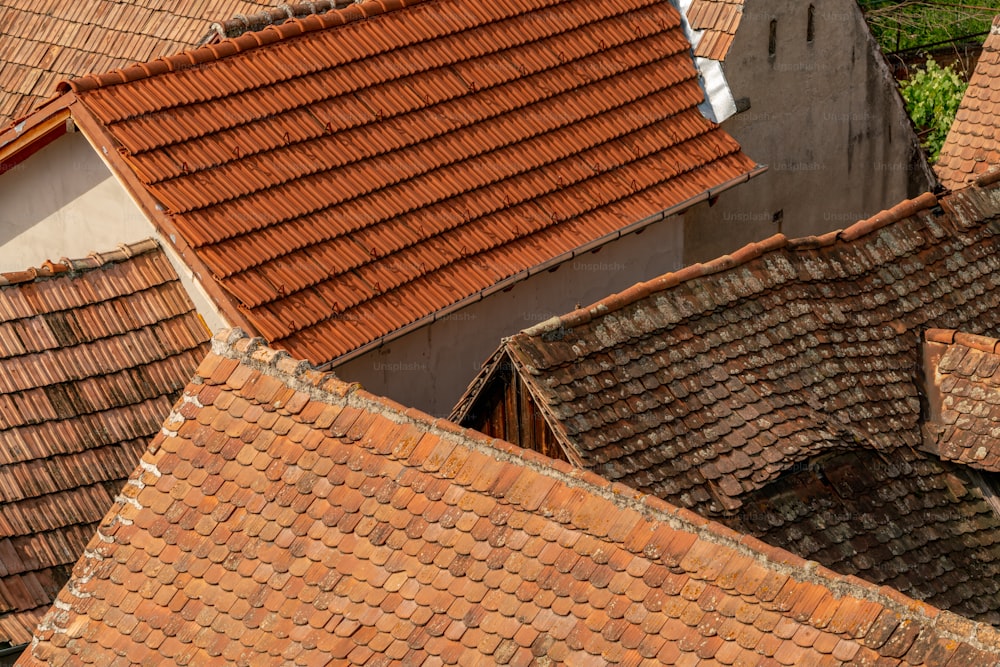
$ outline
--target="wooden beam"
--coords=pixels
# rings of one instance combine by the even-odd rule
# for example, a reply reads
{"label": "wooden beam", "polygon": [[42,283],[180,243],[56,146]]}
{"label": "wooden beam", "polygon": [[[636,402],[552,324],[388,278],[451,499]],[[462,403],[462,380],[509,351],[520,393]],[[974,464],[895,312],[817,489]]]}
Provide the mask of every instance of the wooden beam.
{"label": "wooden beam", "polygon": [[26,128],[5,144],[0,147],[0,174],[4,174],[53,141],[67,133],[67,127],[70,120],[70,113],[68,109],[61,109],[50,116],[44,117],[35,124]]}

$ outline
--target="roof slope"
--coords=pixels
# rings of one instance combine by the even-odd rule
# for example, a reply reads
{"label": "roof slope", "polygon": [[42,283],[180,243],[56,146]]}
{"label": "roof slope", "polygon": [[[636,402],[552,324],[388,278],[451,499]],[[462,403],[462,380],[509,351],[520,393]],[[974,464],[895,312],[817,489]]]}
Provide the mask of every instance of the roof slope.
{"label": "roof slope", "polygon": [[979,665],[1000,659],[998,632],[851,577],[844,577],[625,487],[375,397],[232,332],[223,332],[105,520],[19,665],[59,662],[158,664],[352,664],[565,661],[575,664],[691,664],[704,659],[729,664],[790,664]]}
{"label": "roof slope", "polygon": [[743,15],[744,0],[692,0],[686,15],[693,30],[702,32],[694,51],[695,56],[720,61],[724,61],[732,44]]}
{"label": "roof slope", "polygon": [[938,158],[933,167],[942,184],[951,189],[959,188],[971,183],[979,176],[1000,160],[1000,91],[995,83],[1000,77],[1000,15],[994,19],[969,84]]}
{"label": "roof slope", "polygon": [[221,17],[256,12],[274,3],[243,0],[226,0],[219,2],[144,0],[113,2],[109,0],[77,0],[69,3],[58,0],[0,0],[0,127],[25,115],[55,93],[58,82],[92,72],[107,71],[173,53],[196,44],[208,34],[210,22]]}
{"label": "roof slope", "polygon": [[[740,497],[822,451],[860,445],[877,451],[921,444],[917,373],[922,328],[937,326],[961,327],[973,333],[1000,331],[1000,240],[991,221],[1000,213],[1000,191],[973,187],[939,200],[927,194],[844,230],[792,242],[780,235],[704,265],[694,265],[632,288],[592,306],[541,324],[506,340],[500,353],[513,361],[571,460],[603,475],[712,516],[739,508]],[[473,409],[482,376],[465,396],[453,417],[461,421]]]}
{"label": "roof slope", "polygon": [[929,414],[924,429],[926,449],[943,458],[988,471],[1000,471],[1000,389],[1000,343],[997,339],[948,330],[933,329],[926,332],[925,372],[927,376]]}
{"label": "roof slope", "polygon": [[749,534],[846,575],[855,575],[876,584],[888,585],[916,599],[981,622],[1000,625],[1000,516],[995,509],[996,479],[985,485],[979,474],[904,447],[887,452],[874,452],[863,449],[836,452],[811,459],[808,465],[800,465],[760,491],[745,495],[742,511],[724,522],[739,532]]}
{"label": "roof slope", "polygon": [[[824,237],[790,241],[780,236],[709,263],[664,276],[507,339],[470,388],[452,417],[467,425],[478,426],[495,393],[489,386],[512,368],[571,461],[602,475],[723,520],[730,526],[844,573],[857,575],[978,620],[1000,623],[1000,519],[996,499],[998,482],[915,450],[938,451],[923,441],[921,338],[924,328],[944,323],[977,331],[1000,331],[1000,242],[994,221],[1000,212],[1000,190],[971,188],[938,200],[928,195]],[[976,433],[951,438],[995,450],[982,434],[987,419],[959,418]],[[995,459],[985,455],[976,466],[996,473]],[[975,406],[957,405],[982,417],[988,399]]]}
{"label": "roof slope", "polygon": [[703,97],[677,11],[668,0],[502,0],[485,4],[462,0],[371,2],[287,22],[166,60],[70,82],[80,101],[118,145],[139,194],[163,204],[170,216],[153,222],[170,225],[232,298],[220,305],[275,345],[317,364],[328,362],[494,287],[584,246],[612,240],[629,224],[652,222],[661,211],[717,193],[755,168],[731,137],[702,117],[697,108]]}
{"label": "roof slope", "polygon": [[24,272],[0,274],[0,641],[27,643],[35,625],[49,606],[130,472],[208,347],[208,335],[165,255],[154,241],[146,241],[80,260],[67,260]]}

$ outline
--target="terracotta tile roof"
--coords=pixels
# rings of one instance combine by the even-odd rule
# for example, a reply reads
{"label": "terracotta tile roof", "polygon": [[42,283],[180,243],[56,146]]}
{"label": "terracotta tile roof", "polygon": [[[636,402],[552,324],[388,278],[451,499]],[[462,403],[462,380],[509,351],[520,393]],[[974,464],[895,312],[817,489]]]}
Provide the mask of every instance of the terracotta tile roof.
{"label": "terracotta tile roof", "polygon": [[589,0],[471,3],[467,0],[392,1],[309,16],[171,58],[69,83],[100,132],[117,144],[138,196],[156,199],[170,214],[156,224],[168,224],[231,297],[221,307],[247,321],[272,344],[321,365],[465,302],[552,263],[570,259],[575,250],[613,240],[626,227],[651,223],[665,210],[683,208],[746,179],[756,166],[740,152],[736,142],[697,111],[703,95],[676,9],[666,0]]}
{"label": "terracotta tile roof", "polygon": [[58,0],[1,0],[0,5],[0,127],[22,117],[54,94],[59,81],[93,72],[105,71],[177,52],[198,43],[208,33],[211,21],[235,13],[252,13],[274,5],[270,2],[230,0],[224,2],[144,0],[117,3],[110,0],[79,0],[69,3]]}
{"label": "terracotta tile roof", "polygon": [[986,664],[1000,660],[1000,634],[994,629],[829,570],[623,486],[378,398],[230,331],[222,333],[133,475],[18,663],[249,664],[524,664],[542,660],[572,664],[660,664],[819,665],[840,663],[899,665]]}
{"label": "terracotta tile roof", "polygon": [[951,128],[942,147],[939,157],[933,167],[942,184],[952,190],[974,182],[975,178],[1000,161],[1000,124],[997,120],[1000,115],[1000,91],[996,87],[995,81],[1000,77],[1000,16],[994,18],[990,33],[985,40],[981,54]]}
{"label": "terracotta tile roof", "polygon": [[[531,391],[553,431],[573,461],[607,477],[713,516],[737,509],[743,496],[818,453],[855,442],[880,452],[921,443],[917,382],[918,332],[945,323],[973,332],[1000,331],[1000,275],[995,260],[1000,244],[990,222],[1000,211],[1000,192],[994,187],[969,189],[939,200],[928,193],[842,231],[793,241],[779,235],[706,264],[698,264],[633,287],[591,306],[543,323],[505,340],[492,366],[509,359]],[[461,422],[475,409],[476,394],[493,368],[487,367],[452,416]]]}
{"label": "terracotta tile roof", "polygon": [[744,0],[692,0],[686,15],[691,27],[697,31],[703,31],[694,50],[695,56],[721,61],[725,60],[738,28],[743,14]]}
{"label": "terracotta tile roof", "polygon": [[[816,238],[789,240],[780,235],[709,263],[664,276],[506,339],[457,407],[452,419],[502,435],[511,429],[492,426],[492,383],[504,373],[514,373],[570,461],[601,475],[713,517],[846,574],[855,574],[975,618],[1000,624],[1000,521],[989,500],[995,493],[974,473],[912,450],[922,448],[920,337],[924,329],[945,323],[972,331],[1000,331],[1000,244],[993,221],[1000,212],[1000,189],[973,187],[939,199],[927,194],[851,227]],[[966,437],[988,445],[981,420]]]}
{"label": "terracotta tile roof", "polygon": [[0,641],[27,643],[35,625],[49,606],[126,478],[208,348],[208,334],[158,244],[146,241],[80,260],[65,260],[22,272],[0,274]]}
{"label": "terracotta tile roof", "polygon": [[990,472],[1000,472],[1000,410],[995,406],[1000,404],[1000,341],[993,338],[949,330],[931,329],[925,333],[925,367],[929,413],[924,430],[925,449],[941,457]]}

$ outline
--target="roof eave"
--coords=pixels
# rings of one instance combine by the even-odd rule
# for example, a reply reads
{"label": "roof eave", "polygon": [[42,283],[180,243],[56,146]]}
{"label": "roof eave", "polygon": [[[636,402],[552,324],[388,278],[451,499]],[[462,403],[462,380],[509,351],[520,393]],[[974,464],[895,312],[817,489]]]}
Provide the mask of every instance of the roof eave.
{"label": "roof eave", "polygon": [[[848,242],[875,232],[888,225],[939,205],[948,206],[947,202],[930,193],[925,193],[915,198],[907,200],[868,219],[859,221],[844,229],[834,230],[818,236],[789,239],[780,233],[758,242],[751,243],[730,254],[723,255],[707,262],[688,265],[681,269],[634,285],[618,293],[564,315],[555,316],[521,331],[527,336],[538,336],[549,332],[580,325],[636,302],[654,293],[668,289],[685,282],[729,270],[766,254],[783,248],[809,250],[842,242]],[[966,217],[975,218],[976,212],[983,207],[971,195],[967,198],[952,198],[966,209]]]}
{"label": "roof eave", "polygon": [[595,250],[630,233],[634,233],[672,216],[681,214],[697,204],[714,199],[723,193],[767,171],[767,166],[759,165],[744,173],[648,217],[629,224],[601,237],[499,281],[488,287],[398,329],[369,342],[318,366],[321,369],[331,369],[348,362],[412,332],[499,292],[507,291],[517,284],[539,273],[553,270],[581,255]]}
{"label": "roof eave", "polygon": [[193,277],[205,292],[222,317],[233,327],[238,327],[253,332],[259,331],[243,313],[236,302],[215,280],[212,273],[178,231],[164,208],[152,195],[118,153],[118,143],[84,105],[75,100],[70,106],[70,111],[77,126],[120,184],[147,219],[161,235],[191,272]]}
{"label": "roof eave", "polygon": [[8,126],[0,132],[0,174],[5,173],[72,129],[71,115],[68,106],[73,100],[72,94],[64,94],[56,97],[41,106],[33,112]]}

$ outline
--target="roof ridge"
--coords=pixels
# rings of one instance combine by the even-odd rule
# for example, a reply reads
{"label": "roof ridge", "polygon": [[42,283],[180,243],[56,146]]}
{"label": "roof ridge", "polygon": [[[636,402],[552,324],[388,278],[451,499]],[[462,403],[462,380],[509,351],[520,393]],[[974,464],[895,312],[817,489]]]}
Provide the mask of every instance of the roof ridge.
{"label": "roof ridge", "polygon": [[365,391],[359,384],[343,382],[332,372],[318,370],[306,361],[296,360],[285,351],[269,348],[263,338],[252,338],[239,328],[219,331],[212,339],[212,353],[238,360],[307,394],[313,399],[329,404],[334,403],[374,413],[399,424],[418,424],[429,433],[486,454],[504,463],[520,465],[573,488],[578,488],[623,508],[632,509],[653,520],[748,556],[772,570],[821,585],[838,597],[847,595],[877,603],[903,617],[929,623],[949,639],[968,643],[980,649],[995,646],[1000,640],[1000,630],[981,622],[971,620],[910,597],[888,586],[880,586],[851,575],[844,575],[749,535],[744,534],[652,495],[604,478],[592,472],[497,439]]}
{"label": "roof ridge", "polygon": [[258,31],[272,25],[279,25],[290,19],[329,12],[335,9],[343,9],[352,4],[358,4],[358,0],[318,0],[313,2],[298,2],[290,4],[284,3],[249,15],[241,14],[235,14],[232,18],[217,22],[213,22],[210,27],[210,33],[202,43],[217,36],[222,39],[237,37],[247,32]]}
{"label": "roof ridge", "polygon": [[704,263],[695,263],[673,272],[639,283],[590,305],[561,316],[555,316],[521,331],[524,335],[535,336],[588,323],[594,319],[623,308],[653,294],[676,286],[694,279],[722,272],[745,264],[766,254],[785,248],[792,250],[807,250],[833,245],[838,242],[850,242],[915,214],[938,205],[938,197],[928,192],[912,199],[906,200],[867,219],[861,220],[844,229],[836,230],[818,236],[800,237],[791,239],[780,233],[758,242],[750,243],[735,251]]}
{"label": "roof ridge", "polygon": [[107,264],[123,262],[131,258],[160,248],[160,243],[151,237],[137,242],[126,244],[119,244],[116,249],[102,253],[92,252],[86,258],[72,259],[63,257],[57,263],[47,259],[40,267],[31,267],[26,270],[0,273],[0,286],[7,286],[32,282],[40,278],[50,278],[60,274],[72,271],[81,271],[97,269]]}
{"label": "roof ridge", "polygon": [[320,14],[310,14],[300,18],[290,18],[280,24],[271,24],[259,31],[244,33],[217,43],[212,43],[144,63],[139,63],[101,74],[90,74],[80,78],[61,81],[57,87],[58,92],[71,92],[78,93],[152,77],[169,72],[182,70],[212,62],[240,53],[307,33],[326,29],[355,22],[415,5],[426,0],[363,0]]}
{"label": "roof ridge", "polygon": [[[995,166],[988,169],[976,177],[974,184],[981,187],[987,186],[1000,181],[1000,167]],[[1000,15],[996,18],[1000,21]],[[1000,28],[998,28],[998,34],[1000,34]]]}
{"label": "roof ridge", "polygon": [[991,354],[998,353],[1000,345],[1000,339],[982,335],[963,332],[958,330],[932,328],[926,330],[924,336],[925,341],[950,345],[959,345]]}

